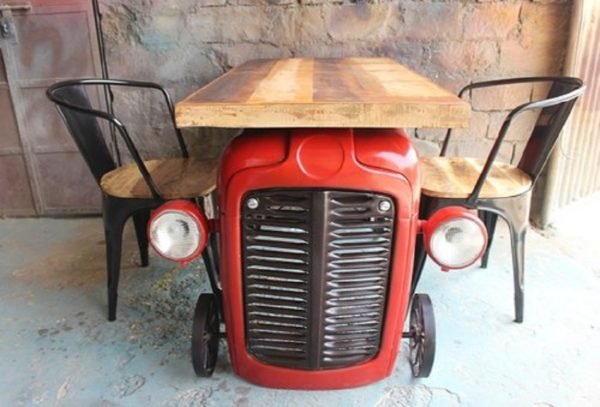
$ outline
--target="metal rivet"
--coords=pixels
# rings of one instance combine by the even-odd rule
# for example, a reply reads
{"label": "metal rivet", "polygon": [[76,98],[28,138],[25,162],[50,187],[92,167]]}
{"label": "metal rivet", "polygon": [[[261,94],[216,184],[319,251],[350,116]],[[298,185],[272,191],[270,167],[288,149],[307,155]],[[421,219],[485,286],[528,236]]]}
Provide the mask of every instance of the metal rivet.
{"label": "metal rivet", "polygon": [[392,205],[391,206],[391,202],[387,200],[383,200],[379,202],[378,207],[381,212],[386,212],[390,210]]}
{"label": "metal rivet", "polygon": [[247,207],[250,209],[254,209],[258,208],[259,204],[259,200],[256,198],[249,198],[247,201]]}

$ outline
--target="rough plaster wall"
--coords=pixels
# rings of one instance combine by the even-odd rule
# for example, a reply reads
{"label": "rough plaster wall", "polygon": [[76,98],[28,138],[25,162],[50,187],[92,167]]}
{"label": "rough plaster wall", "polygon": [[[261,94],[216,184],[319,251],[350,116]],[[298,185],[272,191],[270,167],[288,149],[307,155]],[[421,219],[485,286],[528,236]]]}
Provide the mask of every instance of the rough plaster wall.
{"label": "rough plaster wall", "polygon": [[[251,59],[301,56],[389,56],[425,75],[454,92],[471,81],[511,76],[556,74],[561,72],[567,38],[571,2],[562,0],[367,0],[195,0],[168,1],[152,0],[102,0],[102,7],[109,65],[111,76],[155,81],[167,86],[177,100],[231,68]],[[485,97],[474,95],[471,129],[458,131],[450,152],[460,154],[486,154],[503,116],[499,110],[535,96],[541,89],[527,87],[512,89]],[[142,119],[137,127],[146,153],[173,152],[174,140],[164,130],[165,111],[158,110],[158,99],[149,95],[126,97],[117,102],[116,110],[127,114],[129,110],[137,110]],[[232,132],[214,129],[185,131],[196,155],[216,156]],[[422,154],[435,154],[444,131],[425,129],[411,131]],[[500,154],[507,159],[515,159],[522,148],[522,131],[515,131]],[[517,123],[518,130],[530,128],[533,117],[529,116]],[[158,133],[161,138],[147,134]]]}

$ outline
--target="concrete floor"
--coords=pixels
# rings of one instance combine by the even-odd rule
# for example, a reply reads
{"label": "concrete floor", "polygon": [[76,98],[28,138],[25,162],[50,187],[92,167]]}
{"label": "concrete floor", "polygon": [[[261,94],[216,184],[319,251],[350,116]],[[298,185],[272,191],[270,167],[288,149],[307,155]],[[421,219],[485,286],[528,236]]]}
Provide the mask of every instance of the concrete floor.
{"label": "concrete floor", "polygon": [[138,269],[135,242],[130,230],[124,255],[118,319],[114,324],[106,321],[104,245],[100,219],[24,219],[0,221],[0,301],[2,312],[0,330],[0,406],[125,406],[136,405],[159,406],[460,406],[600,406],[600,278],[598,245],[591,226],[583,237],[579,229],[591,225],[578,218],[582,210],[574,209],[557,228],[542,235],[533,231],[528,236],[527,254],[525,323],[513,324],[511,271],[508,239],[504,228],[500,228],[488,270],[475,268],[443,274],[429,261],[419,291],[430,293],[435,306],[438,339],[436,361],[432,374],[428,379],[412,380],[404,345],[391,378],[363,388],[324,392],[284,391],[256,387],[233,376],[223,343],[215,375],[208,380],[194,377],[188,350],[192,312],[196,296],[208,286],[197,263],[181,270],[153,255],[150,269]]}

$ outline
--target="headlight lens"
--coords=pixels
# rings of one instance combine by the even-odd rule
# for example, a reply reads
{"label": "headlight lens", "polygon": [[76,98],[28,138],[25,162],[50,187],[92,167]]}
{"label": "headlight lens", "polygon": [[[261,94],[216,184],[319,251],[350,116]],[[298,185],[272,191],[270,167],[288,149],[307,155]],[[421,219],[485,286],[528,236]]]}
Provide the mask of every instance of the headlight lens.
{"label": "headlight lens", "polygon": [[487,232],[481,220],[473,213],[462,207],[448,207],[437,212],[427,221],[423,231],[428,251],[433,260],[445,269],[458,269],[466,267],[472,264],[482,256],[487,244]]}
{"label": "headlight lens", "polygon": [[149,223],[148,233],[150,242],[152,246],[161,256],[184,264],[196,258],[202,251],[206,244],[208,232],[207,223],[206,219],[196,206],[190,202],[186,201],[171,201],[158,209],[153,215]]}

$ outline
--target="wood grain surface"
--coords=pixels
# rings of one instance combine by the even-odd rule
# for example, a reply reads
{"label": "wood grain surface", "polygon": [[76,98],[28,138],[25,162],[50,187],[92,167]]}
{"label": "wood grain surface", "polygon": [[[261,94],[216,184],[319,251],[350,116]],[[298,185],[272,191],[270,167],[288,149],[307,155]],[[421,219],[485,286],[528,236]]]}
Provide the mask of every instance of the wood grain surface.
{"label": "wood grain surface", "polygon": [[[427,196],[442,198],[466,198],[471,193],[485,163],[485,160],[480,159],[456,157],[427,157],[420,160],[422,187],[422,193]],[[492,168],[480,193],[480,198],[496,198],[514,196],[524,193],[531,187],[532,181],[530,176],[518,168],[509,164],[495,163]]]}
{"label": "wood grain surface", "polygon": [[[216,173],[218,165],[217,160],[202,160],[175,158],[171,159],[148,160],[144,162],[152,178],[163,198],[168,199],[178,199],[200,197],[206,195],[216,188]],[[101,188],[107,195],[123,198],[152,198],[151,192],[136,165],[132,163],[118,168],[105,174],[101,180]]]}
{"label": "wood grain surface", "polygon": [[471,105],[390,58],[334,58],[326,59],[304,58],[250,61],[228,72],[176,104],[176,119],[178,127],[233,127],[237,128],[308,127],[467,127]]}

